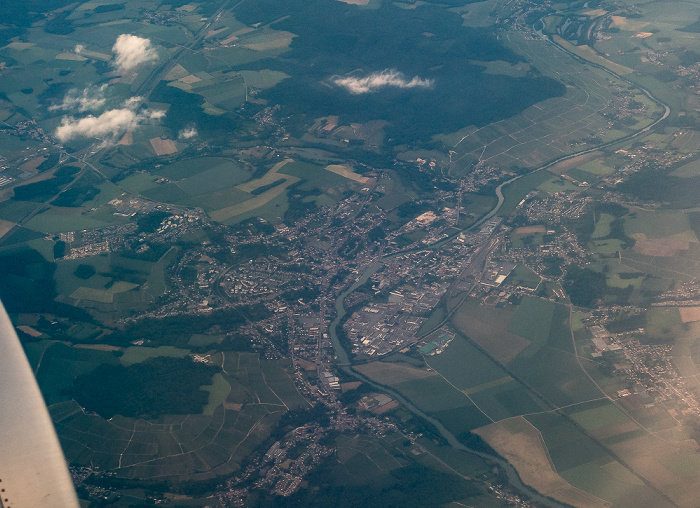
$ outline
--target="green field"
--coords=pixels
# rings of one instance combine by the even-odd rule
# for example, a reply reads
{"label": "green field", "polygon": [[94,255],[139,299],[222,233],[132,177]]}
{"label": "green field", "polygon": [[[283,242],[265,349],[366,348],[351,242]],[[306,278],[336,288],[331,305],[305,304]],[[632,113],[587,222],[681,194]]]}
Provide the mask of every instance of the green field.
{"label": "green field", "polygon": [[524,387],[515,380],[500,366],[484,355],[466,340],[458,337],[451,341],[447,349],[439,355],[426,357],[426,363],[443,377],[453,386],[469,397],[471,401],[492,420],[496,421],[518,415],[537,412],[548,408]]}
{"label": "green field", "polygon": [[537,187],[538,189],[551,194],[554,194],[558,192],[579,190],[579,186],[565,179],[561,178],[553,178],[542,183]]}
{"label": "green field", "polygon": [[592,235],[592,239],[607,238],[610,234],[610,226],[613,221],[616,218],[610,214],[602,213],[597,218],[595,225],[595,229]]}
{"label": "green field", "polygon": [[625,219],[625,231],[627,235],[632,236],[638,234],[642,234],[649,238],[663,238],[678,234],[689,232],[691,228],[686,214],[681,212],[665,211],[645,212],[647,211],[638,211],[634,217]]}
{"label": "green field", "polygon": [[504,282],[508,284],[513,284],[532,289],[536,288],[541,283],[541,278],[536,273],[526,266],[519,263]]}
{"label": "green field", "polygon": [[36,359],[37,363],[33,365],[40,388],[48,405],[67,400],[66,392],[71,388],[75,378],[92,370],[99,365],[104,363],[111,364],[117,364],[118,360],[114,352],[75,348],[54,342],[46,344],[46,349]]}
{"label": "green field", "polygon": [[[607,399],[598,400],[568,408],[565,411],[569,418],[579,425],[586,431],[594,435],[603,433],[610,436],[609,430],[625,424],[630,424],[630,427],[634,427],[634,432],[638,429],[632,420],[616,406]],[[627,430],[622,433],[626,434]]]}
{"label": "green field", "polygon": [[[567,480],[577,487],[586,475],[579,476],[579,468],[584,467],[589,469],[589,473],[599,471],[596,476],[600,478],[604,470],[599,466],[612,462],[612,458],[607,451],[590,438],[586,437],[579,429],[561,416],[555,413],[543,413],[545,414],[527,416],[526,419],[541,431],[551,459],[555,468]],[[603,489],[599,487],[592,492],[599,496]],[[591,485],[586,485],[584,489],[590,492]],[[603,482],[603,486],[609,482]]]}
{"label": "green field", "polygon": [[204,407],[202,415],[212,416],[216,408],[222,405],[226,400],[231,390],[231,386],[221,374],[217,373],[212,378],[213,384],[202,387],[204,390],[209,392],[209,397],[207,405]]}
{"label": "green field", "polygon": [[507,331],[517,310],[511,306],[498,308],[491,306],[482,305],[478,299],[467,299],[452,319],[453,324],[466,336],[483,348],[498,361],[506,364],[514,358],[529,345],[530,341]]}
{"label": "green field", "polygon": [[[281,415],[289,408],[309,407],[296,389],[287,372],[288,366],[279,361],[260,360],[257,354],[225,352],[225,371],[214,374],[211,385],[202,388],[209,392],[209,400],[201,415],[179,415],[163,416],[154,420],[125,418],[118,415],[108,421],[97,416],[84,414],[73,402],[62,402],[57,398],[66,383],[72,383],[73,372],[85,373],[106,360],[112,363],[121,361],[125,366],[157,356],[184,357],[189,351],[168,347],[155,348],[129,347],[119,359],[112,353],[53,345],[44,353],[39,374],[40,383],[56,383],[52,389],[44,388],[57,395],[49,401],[57,430],[67,456],[75,464],[93,464],[114,469],[119,477],[147,479],[161,477],[202,479],[235,471],[248,454],[267,438]],[[37,348],[30,356],[37,361],[42,351]],[[229,402],[239,409],[226,409],[223,402]],[[59,362],[65,366],[63,370],[58,369]]]}
{"label": "green field", "polygon": [[532,342],[532,344],[521,354],[528,355],[532,355],[538,349],[546,344],[549,338],[553,319],[558,306],[550,301],[532,297],[525,297],[519,306],[509,329],[510,332],[520,336]]}
{"label": "green field", "polygon": [[122,365],[127,366],[137,363],[140,363],[150,358],[157,357],[162,357],[183,358],[190,354],[190,350],[177,348],[170,346],[150,347],[132,346],[125,349],[122,356],[119,359]]}
{"label": "green field", "polygon": [[640,272],[632,272],[623,266],[617,265],[618,266],[613,265],[611,270],[606,274],[606,284],[610,287],[624,289],[631,285],[637,290],[641,287],[644,280],[644,273]]}
{"label": "green field", "polygon": [[76,300],[89,300],[102,303],[113,303],[115,294],[132,290],[139,286],[137,284],[121,281],[117,281],[108,289],[97,289],[81,286],[68,296]]}
{"label": "green field", "polygon": [[[101,275],[100,273],[109,273],[111,265],[109,256],[91,256],[85,258],[68,260],[62,259],[57,262],[57,268],[54,275],[57,285],[57,289],[60,294],[70,295],[80,287],[87,287],[95,289],[103,289],[112,280],[110,277]],[[73,275],[80,264],[92,266],[96,273],[88,279],[83,279]]]}
{"label": "green field", "polygon": [[697,161],[693,161],[674,170],[672,173],[675,176],[683,178],[691,178],[695,177],[700,176],[700,163]]}
{"label": "green field", "polygon": [[156,186],[155,182],[158,177],[144,173],[137,173],[127,177],[119,182],[119,186],[126,190],[128,192],[135,194],[139,194],[146,190]]}
{"label": "green field", "polygon": [[28,228],[47,233],[55,233],[97,228],[115,224],[125,223],[129,219],[112,215],[104,216],[106,215],[99,216],[93,213],[89,209],[79,208],[50,207],[52,208],[35,216],[26,224]]}
{"label": "green field", "polygon": [[645,332],[648,337],[658,340],[671,340],[679,335],[683,325],[678,308],[674,307],[657,307],[649,309],[646,313],[646,327]]}
{"label": "green field", "polygon": [[456,435],[460,435],[474,428],[487,424],[490,420],[471,401],[468,396],[446,380],[442,376],[400,363],[396,364],[377,362],[358,368],[358,370],[379,383],[390,386],[399,392],[422,410],[430,414],[439,420]]}
{"label": "green field", "polygon": [[449,344],[446,350],[438,355],[425,357],[426,363],[432,368],[448,379],[450,383],[460,390],[468,390],[473,387],[494,381],[502,378],[506,375],[499,366],[486,357],[477,349],[462,337],[456,337]]}
{"label": "green field", "polygon": [[250,174],[233,164],[222,164],[216,167],[206,170],[195,175],[182,179],[177,184],[191,196],[208,193],[236,185],[243,182],[249,178]]}
{"label": "green field", "polygon": [[508,328],[509,332],[530,341],[529,345],[520,351],[518,355],[510,360],[507,366],[529,389],[543,397],[552,405],[560,406],[601,397],[601,393],[586,376],[573,355],[574,350],[569,323],[569,311],[565,306],[541,299],[530,297],[524,297]]}
{"label": "green field", "polygon": [[176,181],[195,175],[212,168],[229,163],[227,159],[216,157],[201,157],[194,159],[184,159],[170,164],[164,165],[156,170],[157,174],[168,179]]}
{"label": "green field", "polygon": [[6,220],[12,222],[18,222],[38,207],[36,203],[28,201],[21,201],[9,200],[0,203],[0,219]]}
{"label": "green field", "polygon": [[263,69],[259,71],[245,70],[239,72],[245,79],[246,85],[264,89],[273,87],[290,76],[283,72],[266,69]]}
{"label": "green field", "polygon": [[219,343],[224,339],[223,335],[211,335],[197,334],[193,334],[189,340],[188,345],[196,347],[199,346],[207,346]]}
{"label": "green field", "polygon": [[504,200],[503,204],[499,210],[497,215],[505,216],[511,213],[525,196],[531,191],[547,181],[553,178],[553,175],[545,171],[538,171],[538,172],[526,175],[506,186],[503,190]]}
{"label": "green field", "polygon": [[200,195],[182,200],[181,203],[188,206],[197,206],[203,208],[206,212],[211,212],[242,203],[251,198],[250,194],[234,187],[215,191],[208,194]]}
{"label": "green field", "polygon": [[596,160],[596,161],[587,162],[578,168],[586,173],[598,176],[604,176],[613,173],[614,169]]}
{"label": "green field", "polygon": [[622,240],[616,239],[606,239],[604,240],[599,240],[590,242],[590,246],[593,252],[600,254],[606,255],[615,254],[625,249],[622,247],[626,244]]}
{"label": "green field", "polygon": [[168,291],[165,279],[165,270],[170,263],[176,258],[178,252],[178,248],[172,247],[154,264],[147,278],[148,291],[155,299]]}
{"label": "green field", "polygon": [[[405,466],[407,462],[398,454],[398,449],[385,440],[379,441],[374,438],[367,436],[362,436],[350,437],[341,435],[337,439],[336,443],[338,452],[338,461],[345,464],[357,454],[362,454],[370,461],[381,471],[385,472]],[[390,449],[385,448],[385,444],[392,447]]]}

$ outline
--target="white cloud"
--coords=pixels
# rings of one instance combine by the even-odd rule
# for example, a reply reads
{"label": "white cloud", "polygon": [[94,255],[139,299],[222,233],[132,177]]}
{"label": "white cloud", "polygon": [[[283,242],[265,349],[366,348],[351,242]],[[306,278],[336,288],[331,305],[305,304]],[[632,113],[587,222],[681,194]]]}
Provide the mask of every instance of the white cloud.
{"label": "white cloud", "polygon": [[383,87],[414,88],[431,88],[435,82],[431,79],[424,79],[416,76],[409,80],[400,72],[393,69],[387,69],[380,72],[376,72],[362,78],[354,77],[345,77],[335,76],[331,79],[336,85],[345,88],[352,94],[361,94],[374,92]]}
{"label": "white cloud", "polygon": [[121,34],[117,39],[112,49],[115,56],[114,64],[120,72],[127,72],[132,70],[140,65],[157,59],[157,54],[149,39],[143,38],[129,34]]}
{"label": "white cloud", "polygon": [[107,86],[106,84],[99,87],[93,86],[89,86],[81,92],[77,89],[73,89],[69,90],[61,104],[52,105],[48,109],[52,111],[58,110],[84,112],[91,110],[96,110],[102,107],[105,103],[104,91]]}
{"label": "white cloud", "polygon": [[81,44],[77,44],[74,50],[76,54],[80,54],[85,48],[85,46]]}
{"label": "white cloud", "polygon": [[55,131],[56,138],[62,142],[81,137],[103,139],[107,144],[115,142],[126,130],[135,130],[139,125],[157,120],[165,116],[165,111],[159,110],[137,110],[141,98],[132,98],[125,102],[122,107],[105,111],[98,116],[90,115],[81,118],[69,117],[63,117],[61,124]]}
{"label": "white cloud", "polygon": [[143,100],[143,97],[137,96],[129,98],[125,101],[123,105],[127,108],[132,109],[138,108],[138,107]]}
{"label": "white cloud", "polygon": [[198,134],[197,130],[193,127],[192,127],[181,130],[178,135],[179,139],[190,139],[197,136]]}

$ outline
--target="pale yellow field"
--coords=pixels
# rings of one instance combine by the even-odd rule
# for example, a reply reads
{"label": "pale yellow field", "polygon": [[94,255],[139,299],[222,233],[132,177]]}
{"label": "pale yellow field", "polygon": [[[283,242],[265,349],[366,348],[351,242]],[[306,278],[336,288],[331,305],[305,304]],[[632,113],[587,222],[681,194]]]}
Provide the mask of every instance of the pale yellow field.
{"label": "pale yellow field", "polygon": [[593,17],[599,17],[604,15],[608,13],[609,12],[599,8],[599,9],[592,10],[584,12],[585,15]]}
{"label": "pale yellow field", "polygon": [[221,41],[220,42],[221,45],[225,46],[229,44],[238,40],[239,39],[238,36],[234,35],[232,35]]}
{"label": "pale yellow field", "polygon": [[545,233],[546,229],[544,225],[535,225],[533,226],[526,226],[517,228],[512,232],[515,234],[522,235],[526,235],[536,233]]}
{"label": "pale yellow field", "polygon": [[88,59],[84,57],[74,53],[64,52],[63,53],[59,53],[55,58],[61,60],[80,61],[84,61]]}
{"label": "pale yellow field", "polygon": [[614,444],[609,447],[632,467],[639,474],[648,480],[673,500],[678,506],[690,508],[698,506],[697,500],[700,496],[700,483],[693,480],[700,474],[700,454],[676,443],[669,443],[649,434]]}
{"label": "pale yellow field", "polygon": [[111,55],[109,55],[105,54],[84,49],[80,52],[80,55],[95,59],[106,61],[110,61],[112,59]]}
{"label": "pale yellow field", "polygon": [[37,167],[46,160],[46,157],[37,157],[26,162],[19,166],[19,170],[22,172],[35,172]]}
{"label": "pale yellow field", "polygon": [[275,49],[279,49],[288,47],[291,42],[292,38],[291,36],[288,38],[279,38],[271,40],[266,42],[246,44],[244,46],[249,49],[256,51],[265,51]]}
{"label": "pale yellow field", "polygon": [[119,351],[122,349],[121,347],[104,344],[76,344],[72,347],[83,349],[87,349],[105,351]]}
{"label": "pale yellow field", "polygon": [[78,300],[87,300],[94,301],[102,303],[112,303],[114,295],[108,291],[103,289],[96,289],[84,287],[79,287],[69,296],[72,298]]}
{"label": "pale yellow field", "polygon": [[255,31],[255,28],[249,27],[244,27],[232,33],[231,36],[240,36]]}
{"label": "pale yellow field", "polygon": [[679,307],[679,310],[682,322],[685,323],[691,322],[700,321],[700,307]]}
{"label": "pale yellow field", "polygon": [[594,50],[587,45],[575,46],[557,35],[553,35],[553,40],[562,47],[588,61],[594,63],[601,65],[614,72],[620,75],[630,74],[634,70],[611,61],[601,56]]}
{"label": "pale yellow field", "polygon": [[219,221],[223,221],[243,213],[251,211],[267,203],[285,191],[287,187],[299,179],[290,176],[287,181],[252,198],[241,203],[211,212],[210,217],[214,220]]}
{"label": "pale yellow field", "polygon": [[589,153],[580,155],[560,162],[547,169],[547,171],[560,175],[565,173],[571,169],[576,168],[599,157],[601,152],[596,151]]}
{"label": "pale yellow field", "polygon": [[0,219],[0,238],[1,238],[9,232],[16,224],[12,222]]}
{"label": "pale yellow field", "polygon": [[368,5],[370,0],[338,0],[340,1],[348,4],[355,5]]}
{"label": "pale yellow field", "polygon": [[633,248],[636,251],[649,256],[668,257],[672,257],[680,250],[689,250],[691,243],[697,242],[697,239],[692,231],[663,238],[653,239],[646,238],[644,234],[638,235],[633,235],[637,241]]}
{"label": "pale yellow field", "polygon": [[613,21],[613,25],[623,30],[632,31],[639,31],[643,28],[649,24],[649,22],[631,19],[620,16],[610,16]]}
{"label": "pale yellow field", "polygon": [[186,4],[174,9],[178,11],[192,12],[197,9],[197,4]]}
{"label": "pale yellow field", "polygon": [[221,27],[223,28],[209,30],[207,34],[205,35],[205,39],[211,38],[212,37],[217,34],[222,32],[228,29],[228,27]]}
{"label": "pale yellow field", "polygon": [[[242,183],[236,186],[237,188],[246,192],[251,192],[258,188],[272,183],[281,177],[276,173],[288,163],[293,162],[293,159],[284,159],[273,166],[263,177]],[[284,175],[284,178],[295,178],[288,175]],[[294,180],[298,182],[298,179]]]}
{"label": "pale yellow field", "polygon": [[523,482],[531,486],[541,493],[568,504],[579,507],[603,507],[607,505],[605,501],[583,491],[569,484],[552,468],[544,443],[538,430],[522,417],[516,417],[476,429],[474,432],[479,435],[493,448],[516,468]]}
{"label": "pale yellow field", "polygon": [[23,42],[17,41],[15,41],[10,43],[3,48],[8,48],[18,50],[23,50],[28,49],[36,45],[35,43]]}
{"label": "pale yellow field", "polygon": [[98,24],[98,26],[110,26],[124,24],[129,23],[132,21],[128,19],[121,19],[119,20],[115,20],[102,23]]}
{"label": "pale yellow field", "polygon": [[180,79],[190,74],[181,64],[177,64],[167,74],[164,79],[167,81],[172,81]]}
{"label": "pale yellow field", "polygon": [[163,139],[158,137],[150,140],[152,146],[157,155],[167,155],[178,152],[178,150],[173,140],[169,139]]}
{"label": "pale yellow field", "polygon": [[362,184],[367,184],[371,179],[367,177],[362,176],[357,173],[348,165],[330,165],[325,168],[326,170]]}
{"label": "pale yellow field", "polygon": [[133,144],[133,132],[131,131],[127,131],[117,144],[125,146],[129,146]]}
{"label": "pale yellow field", "polygon": [[202,81],[202,79],[194,75],[191,74],[178,79],[180,80],[178,81],[188,84],[196,83],[197,82]]}

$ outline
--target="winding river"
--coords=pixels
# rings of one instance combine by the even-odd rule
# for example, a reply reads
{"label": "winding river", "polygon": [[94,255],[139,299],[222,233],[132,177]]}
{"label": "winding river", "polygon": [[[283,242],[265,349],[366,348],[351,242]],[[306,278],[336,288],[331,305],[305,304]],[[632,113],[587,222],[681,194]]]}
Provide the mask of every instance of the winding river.
{"label": "winding river", "polygon": [[[349,358],[337,335],[337,328],[346,313],[344,302],[345,298],[366,282],[369,278],[383,267],[383,260],[377,260],[366,268],[354,284],[338,296],[335,302],[336,318],[332,321],[329,331],[339,368],[351,375],[389,394],[414,414],[426,421],[430,422],[439,433],[453,448],[478,456],[496,464],[504,470],[512,487],[524,493],[540,506],[557,507],[565,506],[554,500],[541,495],[523,483],[514,467],[503,459],[469,448],[457,439],[441,422],[425,413],[399,393],[386,386],[377,384],[353,368]],[[529,172],[515,176],[497,186],[495,192],[497,199],[496,205],[479,220],[467,229],[474,229],[498,213],[505,200],[503,193],[504,187],[523,177],[549,168],[563,161],[628,141],[647,132],[668,117],[670,113],[670,107],[657,98],[647,90],[635,83],[598,64],[585,60],[550,40],[549,42],[569,55],[590,65],[600,68],[619,79],[633,85],[658,105],[665,109],[662,116],[644,128],[620,138],[590,148],[557,158]],[[384,259],[403,253],[403,251],[386,256]]]}

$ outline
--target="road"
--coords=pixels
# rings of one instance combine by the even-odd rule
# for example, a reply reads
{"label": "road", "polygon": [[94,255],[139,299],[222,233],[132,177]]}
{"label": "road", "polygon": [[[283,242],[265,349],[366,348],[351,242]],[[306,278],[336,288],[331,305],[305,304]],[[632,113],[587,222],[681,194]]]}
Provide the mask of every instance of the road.
{"label": "road", "polygon": [[[148,98],[158,84],[177,63],[182,56],[184,52],[191,50],[197,44],[203,40],[212,24],[218,17],[228,6],[232,0],[226,0],[221,6],[197,32],[193,40],[189,43],[180,47],[175,52],[175,53],[158,67],[153,70],[149,75],[133,93],[137,96]],[[233,9],[246,0],[241,0],[231,8]]]}

